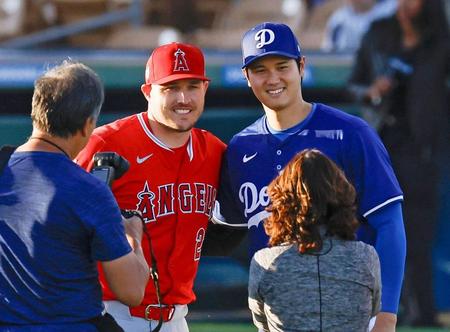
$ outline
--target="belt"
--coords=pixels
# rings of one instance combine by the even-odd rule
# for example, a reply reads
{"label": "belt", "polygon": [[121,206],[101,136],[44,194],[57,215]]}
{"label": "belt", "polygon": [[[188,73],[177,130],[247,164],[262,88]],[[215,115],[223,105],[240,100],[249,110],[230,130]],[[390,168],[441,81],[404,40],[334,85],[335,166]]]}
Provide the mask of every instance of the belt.
{"label": "belt", "polygon": [[164,305],[160,308],[158,304],[151,304],[149,305],[142,305],[135,307],[130,308],[130,312],[132,316],[135,316],[143,318],[147,320],[154,320],[158,321],[162,313],[162,318],[165,323],[171,320],[175,311],[175,305]]}

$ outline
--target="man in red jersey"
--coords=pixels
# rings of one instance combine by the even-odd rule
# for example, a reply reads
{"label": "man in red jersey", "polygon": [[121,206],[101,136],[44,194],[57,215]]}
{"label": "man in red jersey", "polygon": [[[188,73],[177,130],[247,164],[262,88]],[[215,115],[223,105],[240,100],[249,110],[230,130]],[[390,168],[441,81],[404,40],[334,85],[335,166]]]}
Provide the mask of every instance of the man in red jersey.
{"label": "man in red jersey", "polygon": [[209,217],[214,204],[218,183],[220,165],[225,144],[209,132],[194,127],[204,108],[205,94],[210,81],[205,75],[204,57],[200,49],[194,46],[180,43],[172,43],[156,48],[147,62],[145,80],[141,90],[148,102],[148,111],[121,119],[96,129],[86,147],[77,157],[77,162],[89,171],[93,165],[93,154],[102,151],[114,151],[123,156],[130,162],[129,172],[113,183],[112,190],[121,208],[140,210],[151,240],[144,236],[142,245],[148,264],[152,263],[151,249],[157,262],[162,308],[159,307],[155,282],[148,281],[143,302],[139,306],[130,308],[120,303],[104,281],[104,274],[100,271],[106,309],[126,331],[139,332],[148,332],[156,327],[161,316],[164,322],[160,331],[167,332],[188,332],[186,320],[187,304],[195,300],[193,287]]}

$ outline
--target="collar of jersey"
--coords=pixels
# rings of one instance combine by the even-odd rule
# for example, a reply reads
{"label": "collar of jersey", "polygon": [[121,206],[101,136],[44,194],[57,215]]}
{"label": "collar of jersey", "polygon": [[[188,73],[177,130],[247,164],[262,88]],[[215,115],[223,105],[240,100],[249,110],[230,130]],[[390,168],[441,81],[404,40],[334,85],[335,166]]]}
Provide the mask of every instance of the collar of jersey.
{"label": "collar of jersey", "polygon": [[282,130],[276,130],[272,128],[269,124],[267,120],[267,116],[265,116],[264,121],[265,127],[267,131],[277,138],[282,141],[289,137],[290,136],[295,134],[299,132],[304,129],[304,128],[314,114],[316,109],[316,104],[314,103],[313,102],[311,111],[306,118],[301,121],[293,126],[289,128]]}
{"label": "collar of jersey", "polygon": [[[164,149],[171,152],[175,152],[173,150],[153,134],[150,128],[147,117],[147,112],[144,112],[139,114],[138,113],[137,117],[145,133],[155,144]],[[189,157],[189,160],[192,161],[194,156],[193,146],[192,141],[192,133],[190,133],[189,141],[186,147],[187,152]]]}

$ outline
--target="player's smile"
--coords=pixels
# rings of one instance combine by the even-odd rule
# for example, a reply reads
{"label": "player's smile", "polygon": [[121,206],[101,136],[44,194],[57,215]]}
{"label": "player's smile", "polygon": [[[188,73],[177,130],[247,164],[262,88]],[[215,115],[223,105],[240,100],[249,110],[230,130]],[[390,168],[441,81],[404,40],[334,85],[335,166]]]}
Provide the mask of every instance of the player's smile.
{"label": "player's smile", "polygon": [[192,101],[184,102],[177,102],[170,107],[173,112],[177,115],[183,116],[186,115],[193,114],[197,113],[198,108],[195,100],[190,100]]}
{"label": "player's smile", "polygon": [[182,105],[178,104],[172,107],[171,109],[174,114],[173,117],[173,121],[176,122],[181,126],[184,126],[180,123],[183,122],[194,123],[197,121],[199,112],[197,112],[197,107],[191,103],[189,104],[184,104]]}
{"label": "player's smile", "polygon": [[277,96],[281,94],[286,88],[280,88],[276,89],[271,89],[265,91],[272,96]]}
{"label": "player's smile", "polygon": [[189,109],[175,109],[175,111],[174,109],[175,113],[182,115],[190,113],[192,111]]}

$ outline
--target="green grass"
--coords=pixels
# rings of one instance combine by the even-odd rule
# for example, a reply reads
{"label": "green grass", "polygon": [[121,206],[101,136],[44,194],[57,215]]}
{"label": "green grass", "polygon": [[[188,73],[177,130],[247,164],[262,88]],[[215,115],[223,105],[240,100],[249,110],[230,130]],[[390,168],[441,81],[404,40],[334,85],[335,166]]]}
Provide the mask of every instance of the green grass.
{"label": "green grass", "polygon": [[[189,323],[189,328],[190,332],[256,332],[257,330],[253,325],[244,323],[200,323]],[[396,332],[441,332],[450,331],[445,329],[427,328],[417,328],[399,327]]]}
{"label": "green grass", "polygon": [[190,323],[189,328],[190,332],[255,332],[257,331],[255,327],[249,324],[241,323]]}

